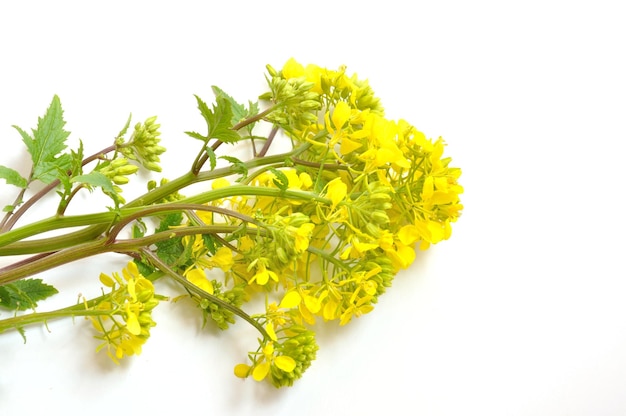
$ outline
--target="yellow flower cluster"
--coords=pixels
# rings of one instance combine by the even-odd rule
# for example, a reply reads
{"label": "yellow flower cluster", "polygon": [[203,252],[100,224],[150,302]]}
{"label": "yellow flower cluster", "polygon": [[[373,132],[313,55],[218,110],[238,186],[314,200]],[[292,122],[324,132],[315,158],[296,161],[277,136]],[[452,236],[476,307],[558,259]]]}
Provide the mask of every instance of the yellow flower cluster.
{"label": "yellow flower cluster", "polygon": [[[450,237],[452,224],[463,210],[458,198],[464,189],[457,183],[461,170],[450,166],[450,159],[443,157],[444,143],[442,139],[432,140],[404,120],[393,121],[385,118],[383,108],[366,81],[347,75],[344,67],[334,71],[312,65],[304,66],[292,59],[279,71],[270,68],[273,86],[285,82],[294,82],[316,95],[323,107],[308,112],[316,116],[297,119],[298,113],[276,122],[296,143],[309,143],[309,148],[295,159],[292,166],[260,173],[250,181],[259,187],[276,188],[281,180],[287,179],[286,189],[312,194],[311,199],[263,197],[249,198],[238,209],[253,213],[265,226],[249,229],[244,250],[240,248],[231,272],[232,278],[248,284],[250,293],[260,290],[284,293],[280,306],[290,322],[299,325],[314,325],[317,316],[326,321],[336,320],[342,325],[372,310],[378,298],[391,284],[394,274],[414,263],[416,246],[423,250]],[[276,339],[251,354],[252,366],[241,364],[235,369],[239,377],[250,375],[258,381],[271,371],[287,373],[294,363],[275,355]],[[265,315],[269,323],[268,333],[281,323],[274,320],[276,308],[269,305]]]}
{"label": "yellow flower cluster", "polygon": [[[130,160],[152,171],[160,171],[160,127],[154,116],[136,125],[128,141],[124,140],[130,121],[104,153],[115,152],[110,159],[99,153],[82,161],[82,150],[72,153],[72,167],[99,160],[94,173],[67,178],[68,167],[57,168],[64,191],[56,217],[44,221],[46,230],[68,227],[69,222],[83,230],[29,244],[18,241],[41,233],[33,224],[14,234],[11,228],[24,211],[7,212],[4,253],[30,254],[34,247],[54,256],[36,256],[32,265],[21,261],[1,276],[6,283],[62,263],[105,252],[127,253],[135,259],[120,273],[99,275],[109,292],[78,306],[57,311],[54,317],[76,313],[76,307],[91,320],[102,342],[98,349],[106,349],[113,362],[140,352],[154,325],[152,311],[162,297],[155,295],[154,286],[139,270],[155,279],[165,275],[180,284],[208,322],[226,330],[238,315],[261,333],[257,350],[249,353],[247,363],[236,365],[235,375],[269,381],[277,387],[293,384],[311,364],[318,349],[313,328],[317,320],[332,321],[341,326],[373,310],[378,298],[390,287],[397,272],[413,264],[417,252],[449,238],[463,207],[458,196],[464,191],[459,182],[461,173],[444,154],[444,140],[430,138],[406,121],[386,118],[381,102],[367,81],[341,67],[335,70],[300,63],[290,58],[279,71],[268,65],[268,91],[260,97],[265,108],[256,103],[241,104],[215,86],[216,100],[212,107],[196,96],[198,107],[207,125],[207,133],[185,132],[202,144],[188,172],[172,181],[148,182],[148,192],[123,205],[120,188],[139,169]],[[114,199],[115,208],[103,213],[64,218],[60,215],[79,188],[99,186]],[[245,162],[230,155],[217,156],[217,149],[242,144],[253,153]],[[255,297],[264,300],[264,311],[248,315],[240,306]],[[277,155],[272,144],[281,139],[292,148]],[[204,184],[211,186],[187,198],[178,193],[183,190],[193,192]],[[128,226],[132,238],[119,238]],[[82,250],[70,249],[84,243]],[[146,222],[155,219],[154,228]]]}
{"label": "yellow flower cluster", "polygon": [[122,269],[122,278],[118,273],[114,273],[110,276],[103,273],[99,276],[101,283],[110,288],[110,292],[92,309],[100,313],[89,317],[94,327],[100,334],[96,337],[104,342],[99,346],[98,351],[106,347],[109,357],[116,363],[125,356],[132,356],[140,353],[143,345],[150,336],[150,328],[155,325],[151,315],[153,309],[160,302],[155,296],[153,283],[140,274],[135,263],[129,262],[126,268]]}
{"label": "yellow flower cluster", "polygon": [[[289,385],[303,373],[315,357],[317,347],[311,327],[318,318],[343,325],[373,310],[378,298],[391,284],[395,274],[411,265],[416,257],[416,248],[423,249],[450,237],[452,223],[456,221],[462,209],[459,199],[463,189],[458,183],[461,170],[450,166],[450,159],[443,156],[444,144],[441,139],[432,140],[404,120],[393,121],[385,118],[382,105],[367,82],[346,73],[346,68],[331,70],[312,65],[304,66],[292,59],[279,71],[269,67],[269,92],[261,96],[269,101],[272,109],[264,119],[283,131],[300,150],[287,160],[246,172],[237,182],[247,188],[246,194],[227,191],[238,187],[222,176],[214,179],[211,188],[220,195],[208,202],[206,209],[186,213],[187,221],[179,227],[200,226],[226,230],[213,233],[183,236],[180,250],[171,262],[184,278],[198,289],[192,295],[206,315],[224,329],[234,320],[230,306],[239,306],[261,293],[266,297],[266,312],[252,316],[264,335],[257,350],[249,354],[250,363],[236,366],[235,375],[259,380],[268,379],[276,386]],[[213,269],[222,270],[223,278],[218,277]]]}

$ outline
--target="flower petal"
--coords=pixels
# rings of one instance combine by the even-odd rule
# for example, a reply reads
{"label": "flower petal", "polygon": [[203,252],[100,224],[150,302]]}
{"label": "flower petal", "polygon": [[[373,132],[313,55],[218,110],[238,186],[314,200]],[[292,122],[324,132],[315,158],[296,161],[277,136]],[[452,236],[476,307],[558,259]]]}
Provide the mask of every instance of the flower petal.
{"label": "flower petal", "polygon": [[296,361],[291,357],[283,355],[284,356],[279,356],[274,359],[274,364],[280,369],[284,371],[289,373],[293,371],[295,369],[296,365]]}

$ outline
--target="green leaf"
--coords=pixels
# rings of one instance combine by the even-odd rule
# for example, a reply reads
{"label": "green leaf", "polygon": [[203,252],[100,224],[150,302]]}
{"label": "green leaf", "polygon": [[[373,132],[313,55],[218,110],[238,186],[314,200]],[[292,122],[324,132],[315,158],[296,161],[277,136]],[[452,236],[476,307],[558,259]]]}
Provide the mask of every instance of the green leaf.
{"label": "green leaf", "polygon": [[29,185],[27,179],[23,178],[18,172],[13,169],[0,165],[0,179],[5,179],[6,183],[12,185],[16,186],[20,188],[25,188]]}
{"label": "green leaf", "polygon": [[203,141],[208,141],[208,138],[196,132],[188,131],[186,131],[185,134],[186,134],[193,138]]}
{"label": "green leaf", "polygon": [[46,161],[40,162],[35,173],[33,175],[33,179],[37,179],[47,184],[52,182],[57,179],[61,179],[61,177],[66,176],[71,166],[72,159],[69,154],[63,154],[53,161]]}
{"label": "green leaf", "polygon": [[234,172],[240,174],[241,176],[237,181],[237,182],[241,181],[246,178],[248,173],[248,169],[244,162],[237,158],[229,156],[221,156],[220,159],[223,159],[231,163],[233,168]]}
{"label": "green leaf", "polygon": [[140,274],[146,278],[153,281],[159,276],[152,276],[152,275],[156,269],[149,264],[137,259],[132,260],[134,261],[134,262],[137,266]]}
{"label": "green leaf", "polygon": [[95,187],[101,188],[103,192],[113,200],[116,208],[124,201],[118,193],[111,179],[105,175],[98,171],[93,171],[88,174],[79,175],[70,179],[71,182],[84,184],[90,191]]}
{"label": "green leaf", "polygon": [[271,167],[270,171],[277,177],[273,179],[274,186],[275,184],[281,191],[285,191],[288,189],[289,181],[286,175],[281,171]]}
{"label": "green leaf", "polygon": [[[176,237],[156,243],[157,251],[156,250],[157,256],[171,266],[177,264],[181,258],[181,257],[184,252],[184,247],[182,243],[182,237]],[[155,231],[156,232],[161,232],[169,230],[173,226],[177,226],[181,224],[183,218],[181,213],[172,213],[165,216]]]}
{"label": "green leaf", "polygon": [[231,123],[234,125],[248,117],[248,113],[243,105],[234,100],[231,96],[227,94],[217,86],[212,86],[212,89],[217,99],[224,98],[230,104],[233,117],[232,115]]}
{"label": "green leaf", "polygon": [[216,165],[216,155],[212,148],[210,146],[206,146],[205,149],[206,152],[209,158],[210,166],[210,170],[212,171],[215,169]]}
{"label": "green leaf", "polygon": [[203,234],[202,236],[205,247],[206,247],[211,255],[214,255],[217,249],[215,237],[213,235],[207,234]]}
{"label": "green leaf", "polygon": [[32,137],[23,130],[16,126],[14,126],[21,135],[24,142],[30,154],[33,163],[32,170],[32,179],[39,179],[46,183],[50,183],[55,179],[59,169],[66,170],[69,166],[70,158],[58,158],[59,154],[66,148],[65,142],[70,133],[63,129],[65,122],[63,119],[63,112],[59,97],[55,95],[44,116],[38,119],[38,124],[36,129],[32,130]]}
{"label": "green leaf", "polygon": [[230,103],[227,98],[220,96],[216,98],[216,103],[211,110],[208,106],[201,98],[195,95],[198,104],[198,108],[207,124],[208,131],[206,136],[202,136],[196,133],[188,132],[187,134],[195,138],[200,138],[205,141],[214,138],[226,143],[233,143],[238,141],[242,138],[237,132],[232,130],[233,111]]}
{"label": "green leaf", "polygon": [[105,193],[110,194],[116,194],[113,182],[105,175],[98,171],[94,171],[88,174],[80,175],[71,178],[71,182],[76,183],[80,183],[86,185],[90,190],[94,187],[98,187],[102,189]]}
{"label": "green leaf", "polygon": [[46,284],[40,279],[24,279],[0,287],[0,306],[13,310],[24,310],[31,309],[37,306],[37,302],[45,299],[57,293],[57,289],[50,285]]}

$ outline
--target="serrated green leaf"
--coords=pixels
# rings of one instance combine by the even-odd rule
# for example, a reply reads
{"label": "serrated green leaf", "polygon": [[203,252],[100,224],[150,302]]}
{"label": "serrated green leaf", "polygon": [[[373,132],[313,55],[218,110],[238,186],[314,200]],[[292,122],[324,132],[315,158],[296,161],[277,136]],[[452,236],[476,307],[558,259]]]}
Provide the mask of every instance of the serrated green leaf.
{"label": "serrated green leaf", "polygon": [[87,185],[90,189],[94,187],[98,187],[102,189],[105,193],[110,193],[115,194],[114,184],[107,176],[97,171],[93,171],[88,174],[80,175],[71,178],[71,183],[79,183]]}
{"label": "serrated green leaf", "polygon": [[15,127],[21,135],[26,146],[30,154],[33,163],[32,170],[32,179],[39,179],[46,183],[50,183],[54,180],[59,169],[68,169],[69,158],[58,158],[58,156],[66,147],[65,142],[70,133],[63,129],[65,122],[63,119],[63,112],[59,97],[55,95],[44,116],[39,118],[37,128],[32,131],[32,137],[18,127]]}
{"label": "serrated green leaf", "polygon": [[140,274],[146,278],[150,280],[152,280],[158,277],[158,275],[154,277],[151,277],[152,274],[156,269],[149,264],[144,262],[140,260],[134,259],[133,261],[137,266]]}
{"label": "serrated green leaf", "polygon": [[172,227],[177,227],[182,223],[183,217],[180,212],[175,212],[166,215],[161,221],[159,225],[154,232],[160,232],[168,230]]}
{"label": "serrated green leaf", "polygon": [[20,188],[25,188],[29,185],[27,179],[23,178],[18,172],[11,168],[0,165],[0,179],[5,179],[6,183],[12,185],[16,186]]}
{"label": "serrated green leaf", "polygon": [[216,86],[212,86],[212,89],[217,99],[224,98],[230,103],[233,116],[232,115],[231,123],[234,125],[243,120],[248,116],[247,112],[244,106],[233,99],[232,97]]}
{"label": "serrated green leaf", "polygon": [[206,247],[211,255],[214,255],[217,249],[216,241],[214,236],[209,234],[203,234],[202,236],[205,247]]}
{"label": "serrated green leaf", "polygon": [[270,171],[277,177],[273,179],[274,186],[275,184],[281,191],[285,191],[288,189],[289,181],[286,175],[281,171],[271,167]]}
{"label": "serrated green leaf", "polygon": [[210,166],[210,170],[212,171],[215,169],[217,161],[216,160],[216,155],[212,148],[206,145],[205,150],[209,158]]}
{"label": "serrated green leaf", "polygon": [[[171,265],[177,264],[184,252],[184,247],[182,241],[182,237],[176,237],[156,243],[157,248],[156,252],[159,258],[160,258],[168,264]],[[183,217],[181,213],[172,213],[165,216],[154,232],[161,232],[169,230],[171,227],[181,225]]]}
{"label": "serrated green leaf", "polygon": [[247,113],[248,111],[248,117],[256,115],[259,113],[259,107],[258,102],[254,102],[250,101],[247,103],[249,104],[248,107]]}
{"label": "serrated green leaf", "polygon": [[0,306],[13,310],[24,310],[31,309],[37,306],[37,302],[45,299],[57,293],[57,289],[50,285],[46,284],[40,279],[23,279],[0,287]]}
{"label": "serrated green leaf", "polygon": [[237,173],[241,175],[241,177],[236,181],[240,181],[246,178],[248,174],[248,169],[246,165],[242,161],[237,158],[229,156],[220,156],[219,158],[227,161],[231,163],[235,173]]}
{"label": "serrated green leaf", "polygon": [[193,138],[204,141],[208,141],[209,139],[209,138],[200,134],[196,132],[190,131],[186,131],[185,134],[186,134]]}
{"label": "serrated green leaf", "polygon": [[84,158],[84,149],[82,140],[79,140],[79,146],[76,151],[72,150],[71,153],[71,165],[70,170],[73,177],[82,175],[82,165]]}
{"label": "serrated green leaf", "polygon": [[63,154],[53,161],[43,161],[38,164],[32,178],[37,179],[46,184],[48,184],[61,177],[66,176],[71,167],[72,159],[69,154]]}
{"label": "serrated green leaf", "polygon": [[[233,112],[230,103],[227,98],[220,96],[216,98],[216,103],[211,110],[208,106],[199,96],[195,95],[198,104],[198,108],[207,124],[208,131],[206,136],[197,135],[206,139],[214,138],[226,143],[233,143],[238,141],[242,138],[237,132],[232,130],[233,122]],[[190,134],[192,137],[199,138],[194,136]]]}

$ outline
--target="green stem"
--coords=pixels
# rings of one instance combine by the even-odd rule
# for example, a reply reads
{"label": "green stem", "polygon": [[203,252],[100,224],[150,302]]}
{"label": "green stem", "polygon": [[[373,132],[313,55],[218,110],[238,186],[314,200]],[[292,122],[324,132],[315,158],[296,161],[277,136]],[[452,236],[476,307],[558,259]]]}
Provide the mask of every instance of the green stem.
{"label": "green stem", "polygon": [[[118,212],[107,212],[103,213],[49,218],[20,228],[0,236],[0,256],[38,253],[57,250],[74,246],[82,241],[73,233],[64,236],[38,240],[20,241],[9,245],[12,241],[18,240],[47,231],[62,228],[82,226],[96,224],[104,224],[108,230],[113,223],[123,222],[128,217],[145,211],[147,207],[142,206],[132,209],[127,206]],[[314,193],[302,191],[284,190],[245,185],[233,185],[205,192],[171,203],[150,205],[150,214],[175,210],[182,210],[176,204],[204,204],[215,200],[237,196],[265,196],[279,198],[321,202],[328,205],[331,201],[329,199],[321,197]],[[92,240],[98,236],[91,236],[88,231],[82,230]]]}
{"label": "green stem", "polygon": [[156,233],[146,237],[116,241],[112,244],[107,244],[105,236],[95,241],[75,245],[69,248],[45,255],[38,254],[27,260],[0,269],[0,286],[68,263],[92,256],[109,252],[131,253],[137,253],[143,248],[172,238],[200,234],[229,233],[237,231],[240,227],[227,225],[210,225],[206,226],[184,227]]}
{"label": "green stem", "polygon": [[[0,235],[0,256],[23,254],[31,254],[39,252],[57,250],[68,247],[74,244],[91,240],[106,232],[119,214],[119,219],[123,220],[124,216],[134,213],[131,208],[140,209],[144,206],[152,204],[188,186],[193,184],[231,175],[237,173],[233,167],[226,167],[194,175],[190,172],[179,177],[139,197],[125,205],[119,213],[109,212],[69,217],[54,216],[10,231]],[[286,153],[253,159],[245,163],[246,169],[252,169],[263,165],[279,163],[297,155],[309,148],[310,144],[306,143]],[[64,235],[37,240],[25,241],[20,240],[49,231],[64,228],[82,226],[90,227]],[[212,199],[205,200],[197,203],[206,203]],[[230,196],[224,195],[216,198],[216,199]]]}
{"label": "green stem", "polygon": [[143,248],[142,253],[153,266],[167,274],[193,294],[214,303],[240,317],[257,329],[265,339],[271,339],[264,328],[260,324],[241,309],[201,289],[190,282],[185,278],[172,269],[151,251]]}
{"label": "green stem", "polygon": [[6,319],[0,320],[0,333],[12,329],[20,329],[29,325],[44,323],[50,320],[69,317],[109,315],[116,310],[98,310],[88,309],[99,303],[106,295],[89,300],[85,303],[81,303],[53,311],[39,313],[35,312]]}

